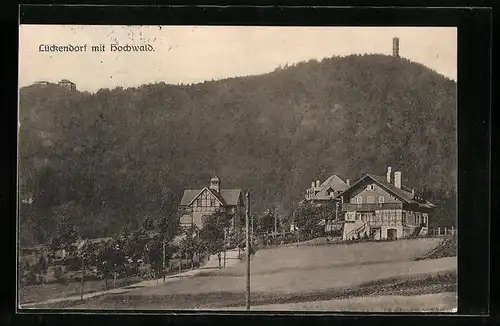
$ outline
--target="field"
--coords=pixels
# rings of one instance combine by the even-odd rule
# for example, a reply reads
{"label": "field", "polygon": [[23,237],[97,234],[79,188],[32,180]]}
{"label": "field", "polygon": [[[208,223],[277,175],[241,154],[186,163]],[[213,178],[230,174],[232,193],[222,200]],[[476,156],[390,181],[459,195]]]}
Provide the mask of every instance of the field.
{"label": "field", "polygon": [[[252,307],[253,311],[321,311],[325,312],[332,311],[343,312],[341,311],[352,312],[359,312],[374,311],[373,307],[377,307],[377,311],[390,312],[405,312],[410,311],[433,312],[452,312],[456,304],[456,293],[450,292],[410,296],[382,296],[360,297],[345,299],[323,300],[307,302],[276,304],[264,305]],[[230,307],[226,310],[244,310],[244,307]]]}
{"label": "field", "polygon": [[[22,304],[45,301],[63,297],[68,297],[80,295],[81,287],[81,282],[72,278],[75,276],[80,277],[81,271],[66,271],[64,274],[64,282],[56,282],[54,276],[54,269],[52,265],[48,270],[46,277],[46,283],[34,284],[21,286],[18,293],[19,297],[19,302]],[[104,291],[106,288],[104,279],[91,279],[86,275],[84,285],[84,294]],[[129,276],[116,279],[116,288],[119,288],[144,281],[150,280],[150,277],[145,276],[143,268],[141,268],[141,275]],[[190,262],[186,259],[182,260],[182,270],[178,269],[179,261],[176,259],[171,259],[170,266],[167,275],[175,274],[184,271],[190,270]],[[113,278],[107,279],[107,290],[115,289],[115,283]]]}
{"label": "field", "polygon": [[[44,284],[28,285],[19,288],[19,297],[20,303],[27,303],[41,301],[59,297],[67,297],[77,295],[79,295],[81,291],[81,283],[79,282],[72,281],[65,284],[54,282]],[[105,290],[105,280],[86,280],[84,284],[84,293],[90,293]],[[142,277],[129,277],[116,280],[116,287],[122,287],[142,281]],[[114,285],[113,279],[108,279],[107,289],[113,289]]]}
{"label": "field", "polygon": [[[443,309],[456,308],[456,257],[448,257],[433,259],[415,260],[436,248],[442,240],[430,238],[389,242],[279,248],[258,251],[252,259],[251,295],[251,305],[257,309],[311,309],[350,309],[354,304],[349,302],[366,299],[366,311],[377,311],[394,309],[400,311]],[[75,309],[146,309],[150,310],[191,309],[243,309],[245,302],[245,264],[240,264],[221,270],[206,271],[195,276],[170,283],[142,289],[132,289],[126,293],[103,296],[64,306]],[[402,304],[391,306],[390,302],[401,296],[406,297]]]}

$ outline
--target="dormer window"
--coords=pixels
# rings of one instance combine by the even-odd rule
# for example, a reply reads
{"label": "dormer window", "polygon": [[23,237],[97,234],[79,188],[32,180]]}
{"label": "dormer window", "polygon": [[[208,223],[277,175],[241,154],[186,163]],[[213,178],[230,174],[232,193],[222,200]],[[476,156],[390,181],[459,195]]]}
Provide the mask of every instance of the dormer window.
{"label": "dormer window", "polygon": [[368,186],[367,184],[367,190],[369,190],[373,191],[374,189],[374,185],[373,184],[369,184]]}

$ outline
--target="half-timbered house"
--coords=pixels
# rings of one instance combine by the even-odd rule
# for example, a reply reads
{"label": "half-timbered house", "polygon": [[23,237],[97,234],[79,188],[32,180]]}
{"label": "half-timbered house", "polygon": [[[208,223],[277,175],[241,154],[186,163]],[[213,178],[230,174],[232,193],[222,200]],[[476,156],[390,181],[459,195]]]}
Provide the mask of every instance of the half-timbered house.
{"label": "half-timbered house", "polygon": [[201,229],[206,218],[217,211],[225,213],[230,223],[230,230],[234,230],[240,228],[244,225],[245,211],[245,207],[243,197],[243,193],[241,189],[220,189],[220,179],[216,176],[210,179],[210,185],[198,190],[185,190],[179,208],[179,212],[180,222],[182,226],[188,226],[193,224]]}
{"label": "half-timbered house", "polygon": [[362,237],[378,240],[403,238],[427,234],[429,214],[435,205],[420,197],[413,190],[401,185],[401,172],[395,172],[392,181],[391,167],[388,168],[386,177],[371,174],[367,174],[338,196],[342,203],[342,211],[344,215],[343,240],[348,240]]}

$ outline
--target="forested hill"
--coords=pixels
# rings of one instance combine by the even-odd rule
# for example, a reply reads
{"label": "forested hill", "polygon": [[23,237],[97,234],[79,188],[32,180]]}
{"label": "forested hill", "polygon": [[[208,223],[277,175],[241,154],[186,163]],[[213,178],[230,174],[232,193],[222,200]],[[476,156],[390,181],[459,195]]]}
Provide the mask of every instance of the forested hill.
{"label": "forested hill", "polygon": [[442,207],[450,204],[455,192],[456,176],[456,83],[422,65],[401,58],[379,55],[354,55],[300,63],[263,75],[233,78],[190,85],[169,85],[161,83],[126,89],[100,90],[94,94],[64,90],[54,85],[43,88],[35,84],[20,90],[20,175],[21,199],[33,198],[32,204],[21,204],[21,241],[25,243],[45,241],[63,214],[69,216],[86,236],[104,236],[119,231],[126,225],[132,228],[147,215],[156,218],[173,214],[184,189],[196,189],[206,185],[214,173],[221,178],[222,188],[241,188],[252,191],[255,213],[269,205],[279,205],[283,211],[290,211],[313,179],[323,179],[334,173],[353,181],[366,172],[384,174],[387,164],[402,172],[403,183],[418,190],[427,185],[432,200]]}

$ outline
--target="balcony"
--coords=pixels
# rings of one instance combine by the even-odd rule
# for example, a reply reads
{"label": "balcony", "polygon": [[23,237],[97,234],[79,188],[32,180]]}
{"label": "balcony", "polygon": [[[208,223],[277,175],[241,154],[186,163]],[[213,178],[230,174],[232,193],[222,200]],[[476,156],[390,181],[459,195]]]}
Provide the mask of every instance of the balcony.
{"label": "balcony", "polygon": [[402,209],[402,204],[400,203],[375,203],[355,204],[348,203],[342,205],[342,210],[343,212],[354,211],[362,212],[379,210],[386,209]]}

